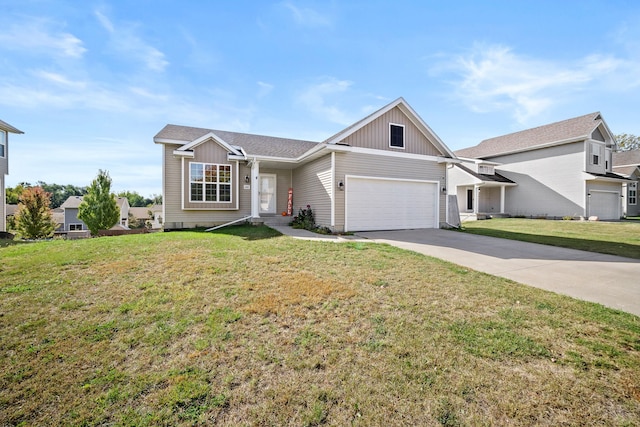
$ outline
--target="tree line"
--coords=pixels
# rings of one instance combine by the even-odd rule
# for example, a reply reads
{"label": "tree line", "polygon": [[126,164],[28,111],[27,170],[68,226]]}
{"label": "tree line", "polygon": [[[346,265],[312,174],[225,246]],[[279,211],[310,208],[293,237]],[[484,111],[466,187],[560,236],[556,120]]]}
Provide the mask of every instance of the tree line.
{"label": "tree line", "polygon": [[[38,187],[49,194],[49,205],[51,209],[59,208],[69,197],[76,196],[86,196],[89,187],[80,187],[69,184],[65,185],[55,184],[49,184],[39,180],[35,185],[26,182],[20,183],[14,187],[6,187],[6,204],[18,204],[23,193],[26,189]],[[116,197],[126,197],[131,207],[148,207],[157,204],[162,204],[162,196],[154,194],[147,198],[144,197],[135,191],[122,191],[116,194]]]}

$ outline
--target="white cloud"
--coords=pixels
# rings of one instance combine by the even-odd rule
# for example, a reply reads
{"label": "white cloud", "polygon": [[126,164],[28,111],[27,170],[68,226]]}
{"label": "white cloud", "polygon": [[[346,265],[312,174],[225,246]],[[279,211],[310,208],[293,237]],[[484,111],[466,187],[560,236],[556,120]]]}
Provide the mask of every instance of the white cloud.
{"label": "white cloud", "polygon": [[135,27],[131,26],[116,27],[113,23],[106,15],[99,11],[94,11],[95,15],[102,26],[110,35],[112,45],[115,51],[125,55],[132,59],[141,61],[151,70],[160,72],[164,70],[169,64],[165,57],[164,53],[142,40],[135,32]]}
{"label": "white cloud", "polygon": [[353,123],[352,118],[344,111],[334,105],[329,105],[328,99],[336,95],[343,97],[345,92],[350,88],[352,82],[345,80],[340,80],[333,78],[326,79],[326,81],[308,86],[298,97],[298,102],[306,107],[310,111],[320,115],[329,121],[343,125],[349,125]]}
{"label": "white cloud", "polygon": [[455,96],[472,110],[477,112],[512,111],[517,121],[523,124],[552,106],[565,100],[573,94],[589,89],[588,85],[619,69],[623,62],[614,58],[600,55],[592,55],[571,63],[533,58],[517,54],[507,47],[494,45],[490,46],[476,45],[469,53],[452,58],[447,65],[440,64],[434,69],[437,73],[445,70],[452,71],[457,77],[453,83],[456,88]]}
{"label": "white cloud", "polygon": [[291,12],[291,14],[295,22],[300,26],[312,28],[327,27],[332,25],[331,20],[326,16],[310,8],[300,8],[290,2],[283,2],[282,5]]}
{"label": "white cloud", "polygon": [[271,93],[274,88],[274,85],[260,81],[257,82],[259,89],[257,96],[260,98],[264,97]]}
{"label": "white cloud", "polygon": [[58,30],[52,29],[55,24],[45,19],[26,19],[22,22],[16,22],[0,29],[0,49],[9,49],[31,54],[36,53],[40,54],[44,53],[60,57],[80,58],[87,50],[83,45],[82,41],[70,33]]}

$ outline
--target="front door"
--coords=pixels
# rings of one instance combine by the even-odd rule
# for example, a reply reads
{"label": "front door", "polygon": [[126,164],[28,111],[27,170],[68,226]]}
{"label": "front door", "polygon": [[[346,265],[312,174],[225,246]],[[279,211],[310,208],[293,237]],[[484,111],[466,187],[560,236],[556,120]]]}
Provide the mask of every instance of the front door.
{"label": "front door", "polygon": [[259,214],[276,214],[276,174],[260,174],[259,179]]}

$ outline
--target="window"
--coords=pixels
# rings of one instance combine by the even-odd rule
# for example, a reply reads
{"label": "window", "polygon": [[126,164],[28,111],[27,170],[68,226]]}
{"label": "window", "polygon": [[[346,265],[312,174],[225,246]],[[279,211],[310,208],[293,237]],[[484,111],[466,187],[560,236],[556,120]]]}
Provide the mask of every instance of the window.
{"label": "window", "polygon": [[478,173],[481,174],[489,175],[493,175],[495,174],[494,167],[489,165],[480,165],[478,168]]}
{"label": "window", "polygon": [[0,158],[2,158],[6,157],[6,148],[7,134],[4,130],[0,130]]}
{"label": "window", "polygon": [[592,157],[592,164],[594,165],[598,165],[599,163],[599,156],[597,154],[593,154]]}
{"label": "window", "polygon": [[637,182],[630,182],[628,185],[628,204],[631,205],[636,205],[637,203]]}
{"label": "window", "polygon": [[231,202],[231,165],[225,165],[202,163],[190,163],[190,201],[203,202]]}
{"label": "window", "polygon": [[78,224],[80,223],[76,224],[69,224],[69,231],[80,231],[83,229],[82,224]]}
{"label": "window", "polygon": [[467,189],[467,210],[473,210],[473,194],[474,190],[472,189]]}
{"label": "window", "polygon": [[390,122],[390,147],[397,148],[404,148],[404,125],[392,124]]}

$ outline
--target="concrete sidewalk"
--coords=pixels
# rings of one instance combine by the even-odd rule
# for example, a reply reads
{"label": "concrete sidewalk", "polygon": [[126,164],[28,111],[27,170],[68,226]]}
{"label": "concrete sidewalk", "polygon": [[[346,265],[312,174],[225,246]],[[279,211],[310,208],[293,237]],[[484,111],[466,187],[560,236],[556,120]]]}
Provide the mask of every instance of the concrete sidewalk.
{"label": "concrete sidewalk", "polygon": [[448,261],[466,267],[572,297],[601,304],[640,316],[640,260],[510,240],[470,234],[448,230],[436,229],[360,232],[352,236],[321,235],[305,230],[294,229],[287,225],[268,225],[280,232],[298,239],[341,242],[350,241],[364,241],[384,243]]}

